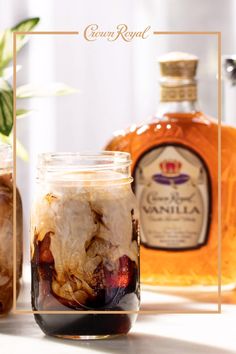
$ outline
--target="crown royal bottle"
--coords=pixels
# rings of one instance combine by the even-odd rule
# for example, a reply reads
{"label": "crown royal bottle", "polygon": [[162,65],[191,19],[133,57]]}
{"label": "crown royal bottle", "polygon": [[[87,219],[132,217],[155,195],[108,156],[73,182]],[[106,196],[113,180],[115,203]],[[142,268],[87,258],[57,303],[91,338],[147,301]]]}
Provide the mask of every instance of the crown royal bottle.
{"label": "crown royal bottle", "polygon": [[[182,286],[199,285],[206,286],[218,284],[218,121],[207,116],[199,110],[197,102],[197,86],[195,78],[198,60],[195,56],[183,53],[170,53],[159,59],[161,75],[160,101],[157,113],[152,120],[141,125],[135,126],[115,136],[107,146],[107,150],[118,150],[130,152],[132,157],[132,172],[134,179],[133,187],[139,203],[141,230],[141,281],[147,285]],[[234,197],[236,190],[236,131],[233,127],[222,126],[222,214],[222,284],[229,287],[236,283],[236,244],[234,240],[236,233],[236,214]]]}

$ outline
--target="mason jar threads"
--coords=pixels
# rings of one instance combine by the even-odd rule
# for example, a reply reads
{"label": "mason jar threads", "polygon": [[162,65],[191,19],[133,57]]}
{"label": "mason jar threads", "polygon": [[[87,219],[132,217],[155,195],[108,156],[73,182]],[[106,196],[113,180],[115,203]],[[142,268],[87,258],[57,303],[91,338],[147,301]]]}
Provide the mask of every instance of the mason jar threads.
{"label": "mason jar threads", "polygon": [[[61,337],[77,339],[84,338],[98,338],[127,333],[136,319],[137,313],[125,314],[79,314],[80,311],[120,311],[137,311],[139,307],[139,231],[136,201],[130,185],[132,181],[130,174],[130,157],[129,153],[111,152],[102,152],[98,154],[79,154],[75,153],[41,154],[38,161],[37,192],[32,211],[31,222],[31,254],[32,276],[32,306],[34,311],[66,311],[66,314],[42,313],[35,314],[36,321],[45,334]],[[67,313],[69,311],[78,311],[78,313]]]}
{"label": "mason jar threads", "polygon": [[[12,161],[12,150],[9,145],[0,143],[0,315],[3,315],[9,312],[12,306],[13,300],[13,192],[12,169],[13,162]],[[22,270],[22,207],[21,198],[18,189],[16,191],[16,266],[16,290],[18,295],[20,288],[20,281]]]}

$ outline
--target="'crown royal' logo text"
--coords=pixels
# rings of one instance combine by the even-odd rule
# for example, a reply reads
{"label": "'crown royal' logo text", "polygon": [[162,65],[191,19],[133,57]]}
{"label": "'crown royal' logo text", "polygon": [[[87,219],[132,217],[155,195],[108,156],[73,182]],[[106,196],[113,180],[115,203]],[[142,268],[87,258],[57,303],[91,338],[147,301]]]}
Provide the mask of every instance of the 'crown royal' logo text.
{"label": "'crown royal' logo text", "polygon": [[144,39],[148,38],[150,34],[150,31],[151,27],[147,26],[144,30],[140,31],[131,31],[126,24],[118,24],[115,31],[105,31],[101,30],[97,24],[90,24],[85,28],[84,33],[84,38],[88,41],[95,41],[99,39],[105,39],[109,41],[115,41],[119,39],[121,39],[125,41],[126,42],[131,42],[134,38]]}

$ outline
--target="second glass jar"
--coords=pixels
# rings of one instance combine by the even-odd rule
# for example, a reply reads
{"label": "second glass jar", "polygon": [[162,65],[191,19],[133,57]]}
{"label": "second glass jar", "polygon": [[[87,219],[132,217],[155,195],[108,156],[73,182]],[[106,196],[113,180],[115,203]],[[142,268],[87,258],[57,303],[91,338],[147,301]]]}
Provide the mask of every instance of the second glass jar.
{"label": "second glass jar", "polygon": [[[12,176],[13,165],[12,150],[9,145],[0,143],[0,316],[5,315],[11,310],[13,302],[13,180]],[[18,189],[16,187],[16,265],[16,294],[17,296],[20,290],[22,270],[22,260],[23,256],[22,252],[23,222],[23,216],[21,196]]]}

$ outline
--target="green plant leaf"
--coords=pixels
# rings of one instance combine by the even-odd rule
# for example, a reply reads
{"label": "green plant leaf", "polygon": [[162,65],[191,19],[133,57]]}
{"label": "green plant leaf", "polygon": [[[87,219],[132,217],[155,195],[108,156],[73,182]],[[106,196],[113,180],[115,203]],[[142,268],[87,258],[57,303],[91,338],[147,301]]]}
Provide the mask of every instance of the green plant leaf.
{"label": "green plant leaf", "polygon": [[9,135],[12,129],[13,123],[13,92],[11,87],[8,83],[8,82],[1,78],[0,79],[0,132],[5,135]]}
{"label": "green plant leaf", "polygon": [[19,98],[44,97],[47,96],[55,96],[66,95],[74,93],[79,92],[79,91],[66,85],[62,83],[49,83],[44,85],[38,84],[28,84],[21,86],[16,89],[16,97]]}
{"label": "green plant leaf", "polygon": [[[16,140],[16,150],[17,156],[21,158],[22,160],[27,161],[28,161],[29,158],[28,153],[26,149],[21,142],[17,139]],[[13,143],[13,136],[11,133],[10,136],[6,136],[0,133],[0,140],[5,143],[10,144],[12,147]]]}
{"label": "green plant leaf", "polygon": [[[1,72],[3,68],[5,68],[13,58],[13,32],[17,31],[20,32],[27,32],[32,30],[38,23],[40,19],[38,17],[34,18],[27,19],[19,23],[14,27],[12,29],[8,29],[0,33],[0,66]],[[29,36],[25,35],[18,35],[17,37],[16,46],[16,50],[19,51],[26,43],[29,39]]]}
{"label": "green plant leaf", "polygon": [[21,109],[17,109],[16,112],[16,118],[18,119],[23,118],[27,116],[28,116],[34,112],[33,110]]}
{"label": "green plant leaf", "polygon": [[20,22],[12,28],[11,29],[12,31],[16,31],[20,32],[21,31],[23,32],[30,31],[39,23],[40,19],[39,17],[36,17],[32,18],[26,19]]}
{"label": "green plant leaf", "polygon": [[[12,32],[28,32],[35,28],[39,22],[40,20],[40,18],[36,17],[34,18],[32,18],[24,20],[11,29]],[[21,34],[23,35],[17,35],[16,46],[17,51],[19,51],[25,44],[29,40],[29,36],[27,35]]]}
{"label": "green plant leaf", "polygon": [[0,73],[2,76],[2,71],[4,67],[6,67],[12,58],[13,56],[13,38],[12,33],[10,29],[8,29],[0,33]]}

